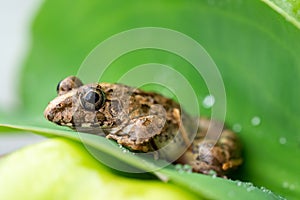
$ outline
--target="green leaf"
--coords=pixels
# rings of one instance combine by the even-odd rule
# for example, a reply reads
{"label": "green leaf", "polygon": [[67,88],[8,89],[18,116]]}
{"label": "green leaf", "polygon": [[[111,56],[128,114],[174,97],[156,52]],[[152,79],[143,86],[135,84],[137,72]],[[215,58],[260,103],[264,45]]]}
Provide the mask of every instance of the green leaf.
{"label": "green leaf", "polygon": [[[231,127],[243,127],[240,136],[244,145],[245,163],[239,175],[240,179],[253,182],[256,186],[263,186],[289,199],[297,199],[300,195],[300,181],[298,177],[300,133],[300,125],[298,121],[300,114],[300,95],[298,87],[300,83],[300,31],[296,23],[291,23],[263,2],[258,0],[204,1],[160,1],[156,0],[148,2],[124,1],[103,1],[89,0],[68,1],[49,0],[44,3],[34,23],[32,33],[32,46],[22,74],[21,84],[22,98],[24,103],[23,110],[36,115],[41,116],[45,107],[50,100],[56,96],[55,87],[58,81],[71,74],[76,74],[85,57],[95,46],[109,37],[122,31],[138,27],[161,27],[173,29],[191,37],[200,43],[208,52],[216,63],[221,73],[225,85],[227,97],[227,110],[226,123]],[[200,103],[208,93],[205,83],[198,77],[194,77],[189,65],[182,59],[166,52],[151,50],[143,50],[124,55],[111,64],[112,70],[108,75],[107,80],[115,81],[130,68],[144,63],[155,62],[172,66],[176,69],[184,69],[184,74],[196,90]],[[254,126],[251,122],[252,118],[260,119],[260,123]],[[211,111],[202,107],[201,114],[209,115]],[[212,193],[217,188],[207,189]],[[298,9],[296,3],[294,8]]]}
{"label": "green leaf", "polygon": [[192,173],[187,173],[180,175],[176,172],[168,170],[163,170],[165,174],[169,175],[171,179],[176,183],[184,186],[195,192],[200,191],[206,196],[204,197],[209,197],[209,199],[269,199],[283,199],[276,195],[269,190],[265,188],[261,187],[260,189],[256,187],[251,183],[247,182],[235,181],[227,180],[220,178],[215,177],[211,177],[204,175]]}
{"label": "green leaf", "polygon": [[261,0],[267,4],[276,11],[297,27],[300,28],[300,1],[296,0]]}
{"label": "green leaf", "polygon": [[23,149],[1,159],[0,166],[0,187],[1,185],[0,193],[1,199],[100,199],[179,199],[199,199],[192,194],[173,184],[165,184],[156,180],[142,180],[125,178],[114,174],[109,169],[102,165],[89,154],[82,145],[63,139],[52,139],[42,143]]}
{"label": "green leaf", "polygon": [[[40,168],[41,177],[35,181],[29,183],[34,185],[40,182],[46,182],[50,187],[48,190],[44,188],[30,195],[36,198],[40,197],[43,198],[50,194],[60,194],[54,186],[57,180],[45,178],[41,179],[43,173],[45,173],[44,168],[45,163],[52,163],[49,168],[59,165],[65,165],[64,162],[70,162],[70,158],[74,159],[71,167],[66,166],[66,170],[59,172],[63,174],[68,170],[68,174],[61,179],[67,180],[71,174],[86,173],[81,168],[83,163],[91,162],[95,163],[95,158],[99,160],[98,164],[101,169],[102,165],[101,162],[105,163],[109,167],[115,167],[120,170],[121,169],[136,173],[139,168],[141,173],[149,171],[166,180],[170,183],[181,187],[184,192],[180,191],[180,195],[185,196],[187,191],[200,197],[206,199],[239,199],[243,198],[270,199],[279,199],[281,198],[265,188],[258,188],[249,183],[244,183],[240,181],[235,181],[199,174],[180,171],[176,171],[174,167],[160,168],[160,164],[166,164],[161,160],[156,161],[148,157],[140,157],[127,151],[125,153],[116,143],[99,136],[71,131],[67,131],[60,127],[49,128],[46,123],[36,126],[29,126],[21,122],[17,125],[4,124],[0,124],[2,126],[17,130],[22,130],[34,132],[39,134],[57,136],[68,138],[80,142],[80,148],[73,142],[65,140],[54,139],[38,146],[29,148],[8,157],[9,161],[3,161],[0,167],[1,184],[6,185],[1,187],[6,189],[0,190],[0,196],[3,193],[9,197],[12,195],[20,195],[12,192],[16,177],[18,178],[18,182],[22,183],[27,177]],[[74,188],[64,190],[63,195],[71,195]],[[15,163],[22,163],[26,168],[14,168]],[[48,174],[56,174],[55,169],[50,170],[46,170]],[[91,188],[101,193],[107,189]],[[93,164],[93,171],[98,169],[97,164]],[[64,149],[70,145],[76,152],[71,149]],[[95,198],[93,195],[95,191],[92,191],[91,197]],[[54,155],[60,155],[60,151],[65,153],[60,156]],[[74,182],[80,182],[80,177]],[[156,188],[149,184],[149,188]],[[169,186],[165,188],[176,189]],[[72,172],[73,168],[75,168],[76,172]],[[106,174],[109,172],[103,172],[102,168],[101,172]],[[100,181],[104,177],[99,177]],[[115,179],[121,179],[125,179],[120,177]],[[190,197],[187,195],[185,199]]]}

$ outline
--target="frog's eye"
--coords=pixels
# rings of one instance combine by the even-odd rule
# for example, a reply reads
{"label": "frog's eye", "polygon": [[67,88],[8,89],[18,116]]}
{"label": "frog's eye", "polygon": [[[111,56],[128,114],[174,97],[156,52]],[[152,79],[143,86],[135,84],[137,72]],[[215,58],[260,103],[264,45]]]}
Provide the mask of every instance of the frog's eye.
{"label": "frog's eye", "polygon": [[84,109],[91,111],[95,111],[100,109],[103,105],[105,101],[105,97],[104,92],[97,88],[89,88],[89,90],[85,90],[87,91],[80,97],[81,103]]}
{"label": "frog's eye", "polygon": [[74,76],[69,76],[58,83],[57,88],[56,87],[57,93],[58,95],[62,95],[66,93],[75,88],[77,88],[83,85],[83,84],[80,79]]}

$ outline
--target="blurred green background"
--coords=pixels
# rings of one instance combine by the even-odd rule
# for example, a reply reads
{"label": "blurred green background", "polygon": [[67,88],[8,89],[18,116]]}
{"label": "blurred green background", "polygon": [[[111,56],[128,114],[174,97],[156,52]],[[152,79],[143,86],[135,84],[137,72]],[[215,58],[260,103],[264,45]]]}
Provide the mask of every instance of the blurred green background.
{"label": "blurred green background", "polygon": [[[300,81],[300,56],[299,1],[288,1],[284,4],[279,1],[240,0],[220,1],[216,0],[192,1],[123,1],[109,1],[83,0],[69,1],[47,0],[43,4],[33,23],[31,47],[20,76],[20,96],[22,104],[13,118],[3,117],[2,124],[14,127],[18,125],[32,125],[37,127],[46,123],[42,116],[43,111],[48,102],[56,96],[55,88],[58,81],[69,75],[76,74],[81,64],[91,50],[102,41],[113,35],[126,30],[139,27],[160,27],[172,29],[183,33],[199,42],[208,52],[220,70],[225,86],[227,98],[227,113],[225,122],[230,127],[238,131],[244,146],[245,163],[238,173],[237,178],[243,181],[251,181],[255,186],[268,188],[276,194],[292,199],[297,199],[300,195],[300,185],[298,168],[300,163],[298,156],[300,152],[300,126],[299,122],[300,108],[298,104],[300,97],[299,89]],[[210,110],[203,107],[201,103],[208,93],[204,82],[195,76],[188,63],[177,56],[166,52],[148,49],[133,52],[121,57],[112,64],[112,71],[106,80],[115,81],[123,73],[135,66],[145,63],[155,62],[167,65],[182,70],[197,92],[202,115],[210,115]],[[60,128],[46,124],[47,128],[55,130]],[[211,188],[212,192],[219,188]],[[27,120],[22,121],[25,115]]]}

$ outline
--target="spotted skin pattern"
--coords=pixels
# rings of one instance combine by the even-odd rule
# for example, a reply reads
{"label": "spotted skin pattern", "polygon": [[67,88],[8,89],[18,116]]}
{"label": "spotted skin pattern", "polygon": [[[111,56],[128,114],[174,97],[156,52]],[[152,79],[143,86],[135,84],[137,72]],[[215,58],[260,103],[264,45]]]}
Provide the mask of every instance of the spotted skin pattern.
{"label": "spotted skin pattern", "polygon": [[241,144],[235,133],[230,130],[225,128],[221,129],[221,133],[219,139],[209,139],[206,137],[209,126],[214,127],[220,126],[220,122],[203,118],[194,118],[185,113],[180,107],[178,103],[157,93],[152,92],[148,92],[121,84],[101,83],[83,84],[80,79],[74,76],[70,76],[58,83],[57,92],[58,96],[49,103],[44,112],[45,118],[50,121],[59,125],[69,127],[77,131],[100,135],[113,140],[131,150],[137,152],[159,152],[159,158],[168,160],[172,162],[191,165],[194,172],[209,174],[213,171],[218,176],[225,177],[229,173],[234,171],[238,166],[242,164],[241,149]]}

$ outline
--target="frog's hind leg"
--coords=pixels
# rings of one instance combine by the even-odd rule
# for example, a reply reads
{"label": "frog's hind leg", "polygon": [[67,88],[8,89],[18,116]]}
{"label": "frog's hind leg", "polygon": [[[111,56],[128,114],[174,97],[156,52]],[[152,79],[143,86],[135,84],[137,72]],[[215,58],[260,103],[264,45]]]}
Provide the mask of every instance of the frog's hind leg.
{"label": "frog's hind leg", "polygon": [[191,146],[177,161],[177,163],[188,164],[192,166],[194,172],[206,174],[210,174],[212,172],[216,173],[216,175],[223,177],[242,164],[241,150],[241,146],[240,142],[235,133],[227,129],[223,129],[219,138],[217,139],[213,139],[206,137],[209,125],[212,121],[204,119],[200,121],[200,126],[197,134]]}

